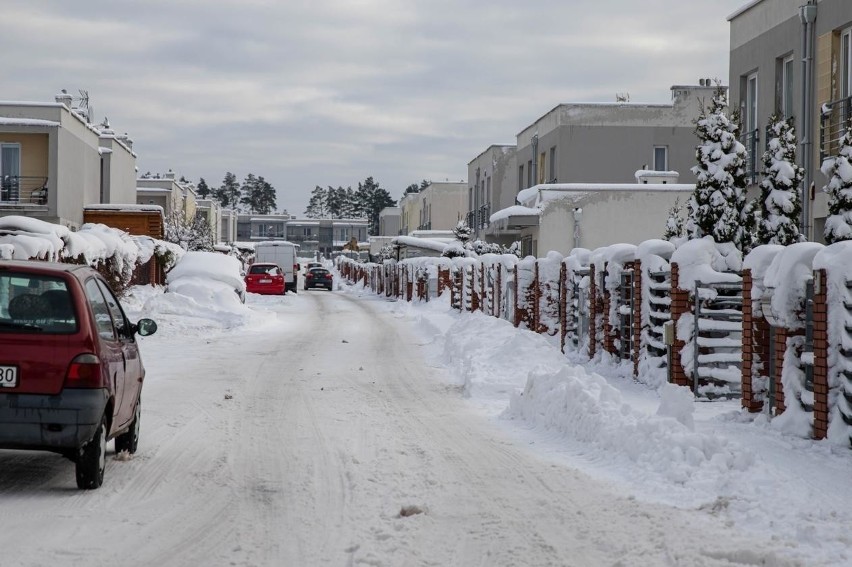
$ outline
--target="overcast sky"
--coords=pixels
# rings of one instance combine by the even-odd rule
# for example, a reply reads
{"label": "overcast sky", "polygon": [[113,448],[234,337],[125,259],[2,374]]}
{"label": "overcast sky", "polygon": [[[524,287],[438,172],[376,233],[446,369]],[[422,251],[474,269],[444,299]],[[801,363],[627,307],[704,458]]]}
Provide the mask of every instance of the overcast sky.
{"label": "overcast sky", "polygon": [[0,100],[53,101],[57,91],[87,89],[98,123],[106,116],[115,132],[132,137],[140,173],[173,171],[196,183],[203,176],[211,187],[220,185],[225,172],[261,175],[278,189],[278,207],[301,216],[315,185],[354,187],[370,175],[397,200],[406,186],[424,179],[466,181],[467,163],[492,144],[513,144],[517,133],[560,102],[613,102],[617,93],[629,93],[631,102],[668,102],[673,84],[696,84],[700,77],[728,79],[729,15],[748,0],[487,0],[146,0],[142,2],[107,0],[3,0]]}

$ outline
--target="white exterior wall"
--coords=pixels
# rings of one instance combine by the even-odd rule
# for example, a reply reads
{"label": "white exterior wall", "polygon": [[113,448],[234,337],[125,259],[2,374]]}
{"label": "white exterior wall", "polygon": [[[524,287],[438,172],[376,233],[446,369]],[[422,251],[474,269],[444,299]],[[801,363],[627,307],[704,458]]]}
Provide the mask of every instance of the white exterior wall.
{"label": "white exterior wall", "polygon": [[418,193],[409,193],[404,195],[400,201],[401,215],[401,226],[400,231],[404,236],[411,232],[418,229],[420,220],[423,202],[423,192]]}
{"label": "white exterior wall", "polygon": [[604,191],[568,196],[548,202],[542,211],[539,228],[523,231],[537,241],[536,255],[541,257],[551,250],[566,254],[578,245],[574,242],[574,207],[582,208],[579,247],[590,249],[621,243],[638,244],[651,238],[662,238],[669,212],[677,198],[682,206],[692,193],[691,189],[677,190],[645,191]]}
{"label": "white exterior wall", "polygon": [[51,161],[56,160],[56,213],[60,223],[70,226],[80,226],[83,221],[83,206],[91,204],[100,204],[100,180],[101,160],[98,135],[85,124],[82,120],[62,106],[60,110],[62,124],[57,133],[55,156],[51,147]]}
{"label": "white exterior wall", "polygon": [[467,183],[445,183],[432,183],[421,191],[423,211],[425,210],[424,219],[426,223],[430,224],[429,230],[451,230],[466,216],[468,197]]}
{"label": "white exterior wall", "polygon": [[111,151],[102,155],[104,163],[105,187],[104,204],[127,204],[136,202],[136,181],[137,175],[135,154],[125,146],[113,138],[103,136],[100,140],[100,146]]}

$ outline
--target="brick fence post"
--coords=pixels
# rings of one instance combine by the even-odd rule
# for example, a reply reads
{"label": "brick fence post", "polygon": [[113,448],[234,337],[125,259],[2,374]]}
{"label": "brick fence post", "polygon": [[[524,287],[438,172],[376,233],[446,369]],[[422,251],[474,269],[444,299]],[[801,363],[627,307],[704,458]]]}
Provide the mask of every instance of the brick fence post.
{"label": "brick fence post", "polygon": [[814,420],[813,435],[815,439],[823,439],[827,436],[829,413],[828,354],[827,299],[826,270],[819,270],[815,275],[814,281],[821,282],[819,289],[815,284],[813,309],[814,315],[813,340],[814,356],[813,381],[814,397]]}
{"label": "brick fence post", "polygon": [[633,312],[633,373],[634,377],[638,377],[639,371],[639,362],[641,350],[642,316],[642,303],[643,299],[642,292],[642,273],[641,260],[635,260],[633,263],[633,304],[631,308]]}
{"label": "brick fence post", "polygon": [[760,348],[755,339],[755,321],[752,302],[752,290],[753,282],[751,269],[744,269],[742,277],[743,288],[742,319],[742,355],[741,378],[741,407],[752,413],[759,412],[762,408],[762,403],[756,399],[752,384],[752,378],[756,356],[754,351]]}
{"label": "brick fence post", "polygon": [[567,265],[562,261],[560,266],[559,287],[558,312],[560,339],[560,348],[561,352],[565,353],[565,347],[567,331]]}
{"label": "brick fence post", "polygon": [[596,353],[597,318],[598,312],[596,273],[595,265],[591,264],[589,269],[590,285],[588,297],[589,305],[589,357],[593,358]]}
{"label": "brick fence post", "polygon": [[679,289],[679,272],[677,263],[671,263],[671,319],[673,323],[675,332],[675,337],[674,344],[669,348],[672,348],[672,365],[671,374],[673,383],[679,385],[692,387],[691,381],[687,377],[681,363],[680,356],[681,350],[685,347],[685,342],[677,338],[676,328],[681,315],[690,311],[689,302],[689,292]]}
{"label": "brick fence post", "polygon": [[775,329],[774,346],[775,350],[774,365],[776,371],[774,376],[770,376],[768,379],[774,382],[775,396],[775,416],[782,414],[786,410],[785,397],[782,379],[784,359],[787,346],[787,339],[790,334],[788,329],[779,327]]}

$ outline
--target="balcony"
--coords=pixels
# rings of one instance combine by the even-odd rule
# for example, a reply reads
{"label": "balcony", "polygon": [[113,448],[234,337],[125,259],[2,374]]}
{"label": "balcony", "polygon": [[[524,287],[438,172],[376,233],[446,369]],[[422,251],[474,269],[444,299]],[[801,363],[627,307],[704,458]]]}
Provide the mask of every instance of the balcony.
{"label": "balcony", "polygon": [[47,183],[48,179],[45,177],[31,176],[14,176],[8,175],[0,178],[0,206],[42,205],[46,205],[48,192]]}
{"label": "balcony", "polygon": [[841,142],[846,132],[849,121],[852,116],[852,97],[847,97],[823,105],[820,120],[820,164],[827,158],[838,154]]}
{"label": "balcony", "polygon": [[490,223],[490,204],[486,204],[481,206],[478,208],[468,212],[466,215],[466,220],[467,226],[477,231],[488,227]]}

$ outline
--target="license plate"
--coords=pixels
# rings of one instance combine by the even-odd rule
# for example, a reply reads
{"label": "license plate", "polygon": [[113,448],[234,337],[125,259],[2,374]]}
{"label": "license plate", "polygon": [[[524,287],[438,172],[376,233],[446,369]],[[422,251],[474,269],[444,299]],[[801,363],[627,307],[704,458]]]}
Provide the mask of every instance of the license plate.
{"label": "license plate", "polygon": [[13,366],[0,366],[0,387],[9,387],[9,388],[17,386],[17,367]]}
{"label": "license plate", "polygon": [[261,279],[260,278],[259,283],[264,284],[272,283],[272,280],[270,279]]}

